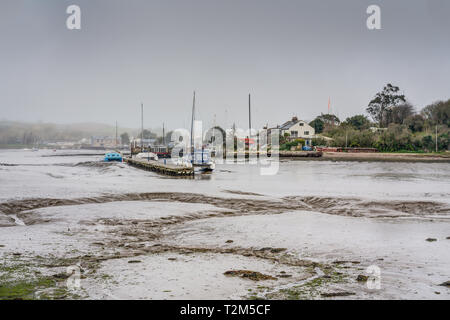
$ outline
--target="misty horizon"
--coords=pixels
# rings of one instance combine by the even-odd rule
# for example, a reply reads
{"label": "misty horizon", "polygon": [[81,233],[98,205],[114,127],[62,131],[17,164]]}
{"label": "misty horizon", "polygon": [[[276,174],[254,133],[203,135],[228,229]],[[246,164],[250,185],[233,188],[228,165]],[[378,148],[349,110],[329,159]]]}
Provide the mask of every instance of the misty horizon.
{"label": "misty horizon", "polygon": [[215,118],[218,125],[228,128],[235,122],[237,127],[248,128],[247,94],[252,93],[252,123],[254,127],[275,126],[295,116],[308,122],[328,110],[328,100],[331,99],[331,112],[341,119],[357,114],[365,114],[366,105],[387,82],[397,85],[417,111],[438,100],[448,100],[448,76],[450,69],[448,32],[450,21],[446,15],[450,8],[448,1],[380,1],[382,30],[368,30],[366,26],[366,9],[373,1],[281,1],[179,1],[131,1],[125,5],[119,1],[80,1],[76,2],[82,11],[81,30],[68,30],[65,25],[69,1],[48,1],[41,3],[30,1],[2,1],[0,32],[4,45],[0,53],[2,72],[0,91],[0,119],[13,121],[57,123],[61,124],[90,122],[114,125],[117,120],[121,127],[140,128],[140,103],[145,105],[144,124],[146,128],[166,127],[172,129],[190,126],[192,91],[197,91],[197,118],[203,121],[205,126],[211,126]]}

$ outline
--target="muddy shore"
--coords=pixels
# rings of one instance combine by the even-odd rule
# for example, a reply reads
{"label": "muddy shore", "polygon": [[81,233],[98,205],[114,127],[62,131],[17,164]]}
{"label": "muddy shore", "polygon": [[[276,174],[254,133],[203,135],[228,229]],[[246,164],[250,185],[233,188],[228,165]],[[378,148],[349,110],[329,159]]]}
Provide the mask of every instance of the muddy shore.
{"label": "muddy shore", "polygon": [[440,163],[450,163],[450,153],[443,154],[439,154],[399,153],[358,153],[336,152],[324,152],[321,157],[313,158],[290,158],[288,159],[303,161],[303,160],[320,161],[345,161],[368,162],[395,162]]}
{"label": "muddy shore", "polygon": [[[447,163],[398,163],[329,161],[325,162],[281,160],[278,175],[261,177],[258,167],[241,164],[224,164],[204,179],[180,180],[137,169],[121,163],[106,164],[94,156],[44,157],[45,152],[19,152],[0,153],[0,163],[11,163],[15,166],[0,166],[3,182],[0,186],[0,299],[401,299],[449,299],[450,289],[442,284],[450,280],[448,269],[450,262],[450,205],[449,196],[450,169]],[[377,267],[381,273],[381,288],[372,289],[367,286]],[[67,285],[76,270],[81,286],[71,290]]]}

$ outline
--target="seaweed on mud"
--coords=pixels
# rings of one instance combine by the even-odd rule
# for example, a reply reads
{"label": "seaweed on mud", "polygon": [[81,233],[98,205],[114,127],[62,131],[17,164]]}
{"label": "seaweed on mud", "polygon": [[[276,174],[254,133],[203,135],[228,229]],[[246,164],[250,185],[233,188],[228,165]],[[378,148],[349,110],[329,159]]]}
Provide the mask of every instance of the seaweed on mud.
{"label": "seaweed on mud", "polygon": [[15,259],[5,259],[0,266],[0,300],[28,300],[43,299],[47,300],[52,299],[77,299],[81,297],[77,292],[70,291],[63,282],[70,276],[62,273],[52,275],[43,275],[34,262],[40,259],[33,259],[33,263],[23,259],[19,259],[17,255]]}
{"label": "seaweed on mud", "polygon": [[339,291],[337,292],[329,292],[321,293],[321,296],[324,297],[336,297],[351,296],[356,294],[353,292],[343,291]]}
{"label": "seaweed on mud", "polygon": [[[268,299],[276,299],[299,300],[313,299],[322,297],[326,297],[329,293],[331,298],[333,292],[330,292],[330,287],[345,284],[349,275],[335,271],[333,267],[329,266],[325,266],[320,269],[325,273],[322,275],[317,275],[317,276],[305,281],[304,283],[264,294],[264,297]],[[343,290],[338,292],[344,292]]]}
{"label": "seaweed on mud", "polygon": [[250,192],[246,192],[237,190],[224,190],[223,192],[231,194],[242,195],[259,196],[263,196],[262,194]]}
{"label": "seaweed on mud", "polygon": [[271,280],[277,280],[277,278],[272,276],[261,273],[256,271],[246,270],[230,270],[225,272],[224,271],[224,275],[229,276],[234,276],[254,281]]}

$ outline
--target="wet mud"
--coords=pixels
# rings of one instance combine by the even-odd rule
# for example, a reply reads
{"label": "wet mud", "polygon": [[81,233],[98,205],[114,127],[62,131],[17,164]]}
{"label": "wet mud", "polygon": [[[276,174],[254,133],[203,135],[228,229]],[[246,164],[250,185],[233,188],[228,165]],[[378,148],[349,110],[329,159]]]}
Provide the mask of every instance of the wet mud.
{"label": "wet mud", "polygon": [[201,213],[180,217],[168,217],[160,218],[166,221],[175,223],[190,220],[233,215],[260,214],[278,214],[295,210],[310,211],[342,216],[378,218],[389,217],[422,217],[430,214],[445,217],[450,214],[450,208],[448,204],[432,201],[374,201],[352,198],[311,197],[293,196],[270,200],[237,198],[225,198],[192,193],[173,193],[158,192],[154,193],[132,193],[104,195],[95,197],[86,197],[70,199],[44,198],[35,198],[9,201],[0,203],[0,217],[4,224],[8,224],[9,219],[4,215],[20,214],[21,212],[50,207],[108,203],[122,201],[150,201],[206,204],[230,210],[229,212],[217,212]]}

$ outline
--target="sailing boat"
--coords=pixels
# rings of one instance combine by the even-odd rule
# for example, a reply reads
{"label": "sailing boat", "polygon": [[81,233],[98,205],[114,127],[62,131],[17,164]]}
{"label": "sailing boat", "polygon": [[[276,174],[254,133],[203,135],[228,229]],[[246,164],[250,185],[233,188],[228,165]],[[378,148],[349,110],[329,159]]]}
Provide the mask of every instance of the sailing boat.
{"label": "sailing boat", "polygon": [[211,158],[211,154],[210,150],[203,147],[203,145],[201,149],[195,149],[194,140],[194,135],[193,137],[194,132],[195,110],[195,105],[196,99],[195,92],[194,90],[193,97],[192,115],[191,120],[191,154],[190,161],[194,169],[194,172],[202,172],[200,173],[212,172],[215,168],[215,163]]}

